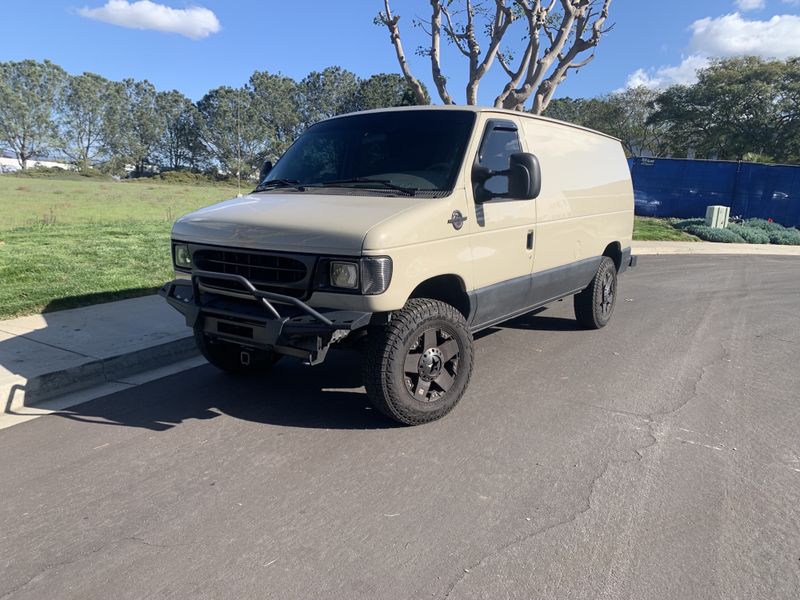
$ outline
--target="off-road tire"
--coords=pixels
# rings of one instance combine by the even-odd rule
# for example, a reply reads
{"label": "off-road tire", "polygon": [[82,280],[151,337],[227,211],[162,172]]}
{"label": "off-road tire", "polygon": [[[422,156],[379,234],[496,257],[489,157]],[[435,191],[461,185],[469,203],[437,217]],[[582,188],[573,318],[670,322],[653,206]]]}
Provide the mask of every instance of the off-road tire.
{"label": "off-road tire", "polygon": [[615,265],[612,259],[608,257],[603,257],[593,279],[586,288],[574,296],[574,310],[576,319],[584,329],[599,329],[604,327],[609,321],[613,313],[617,294],[617,273]]}
{"label": "off-road tire", "polygon": [[267,373],[280,358],[281,356],[265,350],[246,350],[250,357],[250,363],[246,365],[241,362],[241,353],[245,349],[236,344],[214,339],[202,332],[199,328],[194,328],[194,335],[196,344],[203,357],[211,364],[217,368],[228,373],[240,375]]}
{"label": "off-road tire", "polygon": [[[364,382],[369,397],[375,408],[390,418],[405,425],[416,425],[436,420],[448,414],[461,399],[469,383],[473,366],[472,336],[463,315],[451,305],[434,299],[416,298],[408,301],[404,308],[393,313],[388,324],[374,327],[369,331],[364,360]],[[421,394],[421,400],[414,392]]]}

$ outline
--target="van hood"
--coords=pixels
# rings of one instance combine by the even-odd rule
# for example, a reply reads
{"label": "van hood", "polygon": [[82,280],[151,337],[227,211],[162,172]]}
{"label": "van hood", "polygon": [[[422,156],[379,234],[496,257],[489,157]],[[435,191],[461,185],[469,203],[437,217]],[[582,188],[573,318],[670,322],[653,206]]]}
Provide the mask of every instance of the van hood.
{"label": "van hood", "polygon": [[391,217],[426,202],[430,203],[432,199],[401,196],[375,195],[321,194],[306,191],[281,193],[273,192],[251,194],[219,203],[188,214],[178,219],[173,228],[173,238],[182,241],[243,248],[329,254],[360,254],[365,236],[374,226]]}

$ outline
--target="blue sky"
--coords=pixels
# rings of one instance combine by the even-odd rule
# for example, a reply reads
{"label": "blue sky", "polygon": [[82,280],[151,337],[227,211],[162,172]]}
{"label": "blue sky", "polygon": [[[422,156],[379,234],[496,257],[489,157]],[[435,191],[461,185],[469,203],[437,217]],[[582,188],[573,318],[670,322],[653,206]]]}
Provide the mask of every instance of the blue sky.
{"label": "blue sky", "polygon": [[[49,59],[74,74],[89,70],[112,79],[133,78],[151,80],[159,90],[177,89],[197,100],[209,89],[221,85],[241,86],[255,69],[281,73],[297,78],[330,65],[339,65],[364,76],[379,72],[398,72],[396,60],[385,29],[371,23],[383,0],[296,1],[258,0],[153,0],[130,10],[137,0],[5,1],[0,8],[0,60]],[[558,96],[593,96],[625,87],[629,83],[659,86],[676,81],[690,81],[695,67],[714,57],[744,54],[784,57],[800,54],[800,0],[613,0],[610,21],[616,25],[600,44],[595,61],[561,85]],[[421,32],[411,27],[412,16],[426,17],[427,0],[393,0],[392,9],[400,16],[405,45],[415,72],[432,90],[427,61],[413,55],[413,48],[422,41]],[[453,47],[444,46],[444,69],[451,79],[451,92],[462,100],[466,65]],[[116,20],[144,18],[177,32],[136,29],[109,23],[107,2],[121,8]],[[490,104],[501,83],[498,64],[494,75],[487,77],[482,85],[481,102]],[[193,13],[169,13],[168,9],[189,10],[199,7],[206,10]],[[152,20],[141,12],[158,11]]]}

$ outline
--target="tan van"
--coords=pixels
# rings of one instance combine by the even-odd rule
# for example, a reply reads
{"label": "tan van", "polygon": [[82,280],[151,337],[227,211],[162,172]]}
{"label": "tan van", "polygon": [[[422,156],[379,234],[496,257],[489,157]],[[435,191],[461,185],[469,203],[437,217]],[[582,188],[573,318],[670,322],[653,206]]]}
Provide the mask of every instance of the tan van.
{"label": "tan van", "polygon": [[275,165],[265,163],[260,184],[253,193],[196,211],[179,219],[174,225],[172,248],[176,277],[160,293],[186,317],[203,355],[215,366],[234,373],[268,370],[281,356],[295,357],[313,365],[322,362],[331,346],[362,348],[366,390],[375,406],[390,417],[408,425],[441,418],[457,404],[468,386],[473,366],[473,333],[573,294],[576,319],[587,329],[603,328],[611,317],[617,296],[617,275],[636,262],[630,251],[633,221],[633,194],[628,166],[619,141],[596,132],[524,113],[469,107],[409,107],[343,115],[315,124],[303,133]]}

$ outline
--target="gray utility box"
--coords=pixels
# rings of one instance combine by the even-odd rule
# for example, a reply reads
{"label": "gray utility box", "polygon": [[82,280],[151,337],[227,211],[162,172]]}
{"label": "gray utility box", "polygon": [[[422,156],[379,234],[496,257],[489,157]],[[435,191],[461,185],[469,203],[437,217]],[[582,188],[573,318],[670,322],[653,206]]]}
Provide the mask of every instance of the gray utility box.
{"label": "gray utility box", "polygon": [[705,222],[706,225],[713,228],[726,228],[730,214],[730,207],[724,206],[708,206],[706,211]]}

